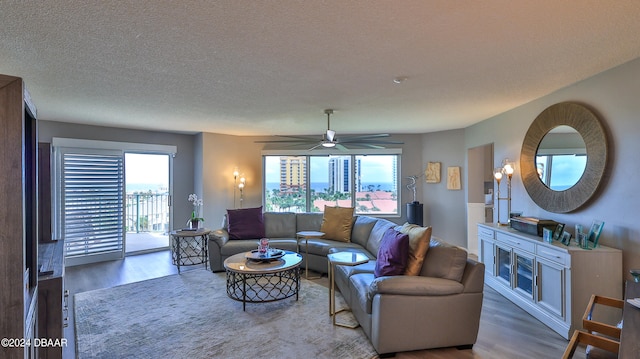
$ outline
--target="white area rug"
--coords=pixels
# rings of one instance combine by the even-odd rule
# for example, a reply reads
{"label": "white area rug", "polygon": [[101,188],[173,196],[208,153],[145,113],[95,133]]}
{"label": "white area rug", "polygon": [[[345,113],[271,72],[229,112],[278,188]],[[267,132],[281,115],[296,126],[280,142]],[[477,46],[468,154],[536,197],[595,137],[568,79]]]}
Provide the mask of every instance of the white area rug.
{"label": "white area rug", "polygon": [[226,297],[225,273],[214,273],[204,270],[192,270],[184,273],[126,285],[76,294],[75,299],[76,344],[78,358],[235,358],[347,358],[362,359],[377,358],[376,353],[362,329],[351,329],[333,326],[328,311],[328,289],[318,284],[302,279],[299,301],[294,297],[270,303],[247,303],[246,313],[242,311],[242,303]]}

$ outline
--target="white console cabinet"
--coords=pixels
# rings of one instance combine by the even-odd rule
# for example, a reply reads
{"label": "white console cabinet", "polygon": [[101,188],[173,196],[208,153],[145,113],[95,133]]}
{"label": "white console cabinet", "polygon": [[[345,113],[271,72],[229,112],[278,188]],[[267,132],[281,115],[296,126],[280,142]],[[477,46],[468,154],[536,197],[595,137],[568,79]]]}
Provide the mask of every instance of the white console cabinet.
{"label": "white console cabinet", "polygon": [[[505,227],[492,224],[478,224],[478,240],[479,260],[486,265],[485,283],[568,340],[574,329],[582,328],[582,316],[592,294],[608,296],[621,299],[623,282],[622,267],[622,250],[601,246],[591,250],[582,249],[574,244],[566,246],[556,241],[549,243],[543,241],[541,237],[533,236]],[[616,312],[602,313],[601,320],[615,321]]]}

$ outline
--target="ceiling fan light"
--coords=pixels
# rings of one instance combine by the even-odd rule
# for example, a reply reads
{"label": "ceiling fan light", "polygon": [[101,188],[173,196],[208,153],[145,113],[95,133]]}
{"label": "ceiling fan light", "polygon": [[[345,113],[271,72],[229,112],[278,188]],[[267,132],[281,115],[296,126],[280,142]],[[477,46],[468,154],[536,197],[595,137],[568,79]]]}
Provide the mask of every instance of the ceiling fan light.
{"label": "ceiling fan light", "polygon": [[322,146],[326,148],[331,148],[336,146],[336,143],[329,141],[324,141],[326,142],[322,142]]}

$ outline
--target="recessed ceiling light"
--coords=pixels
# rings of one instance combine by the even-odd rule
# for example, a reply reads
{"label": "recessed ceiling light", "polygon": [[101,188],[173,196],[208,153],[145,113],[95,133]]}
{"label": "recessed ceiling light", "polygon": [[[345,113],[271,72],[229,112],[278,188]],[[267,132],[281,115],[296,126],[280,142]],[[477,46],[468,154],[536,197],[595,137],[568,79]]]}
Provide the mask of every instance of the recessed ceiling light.
{"label": "recessed ceiling light", "polygon": [[403,76],[398,76],[400,77],[395,77],[393,80],[394,83],[399,84],[400,84],[407,80],[407,77]]}

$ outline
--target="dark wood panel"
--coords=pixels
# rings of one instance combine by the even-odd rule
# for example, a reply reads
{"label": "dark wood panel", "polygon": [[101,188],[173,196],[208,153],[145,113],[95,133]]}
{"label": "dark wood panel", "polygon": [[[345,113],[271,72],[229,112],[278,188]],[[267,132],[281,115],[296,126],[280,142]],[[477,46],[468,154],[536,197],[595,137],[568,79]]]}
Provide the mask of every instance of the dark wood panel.
{"label": "dark wood panel", "polygon": [[[48,243],[44,243],[39,246],[39,263],[41,271],[39,278],[38,293],[38,337],[56,340],[64,339],[64,328],[66,323],[65,319],[67,315],[65,307],[65,295],[64,276],[65,272],[64,261],[64,241],[55,241]],[[39,347],[39,357],[48,359],[55,358],[59,359],[62,358],[63,348],[60,346],[54,346],[44,347]]]}
{"label": "dark wood panel", "polygon": [[[36,171],[37,163],[35,142],[37,138],[37,125],[34,118],[25,117],[24,97],[28,97],[21,78],[4,75],[0,75],[0,159],[0,172],[2,176],[0,184],[0,258],[0,306],[2,313],[0,320],[0,334],[5,338],[19,338],[32,339],[36,336],[37,306],[37,204],[34,193],[37,187]],[[12,348],[0,346],[0,358],[17,358],[30,357],[34,352],[34,347],[24,348]]]}

